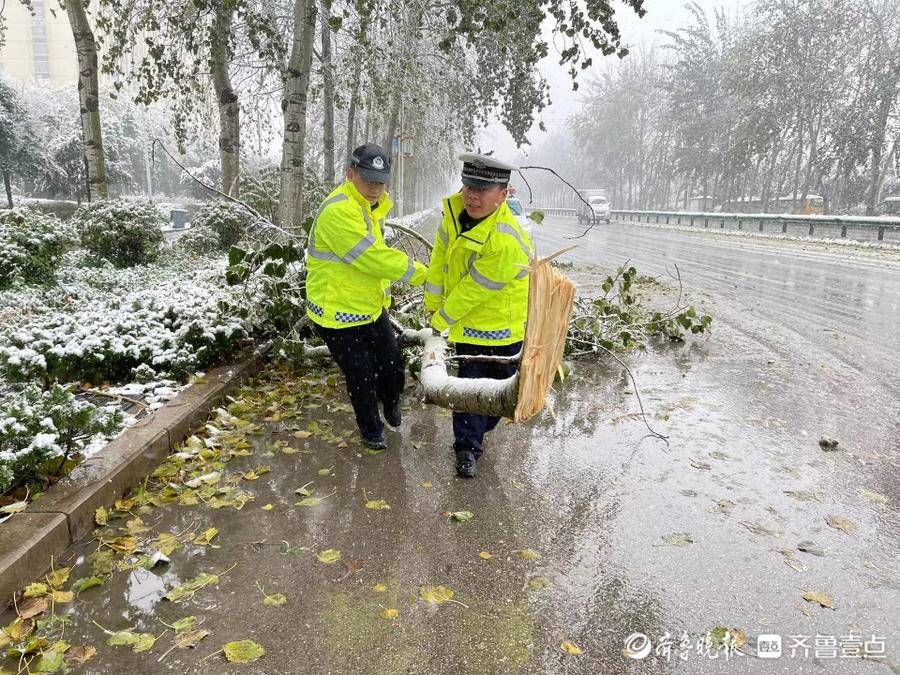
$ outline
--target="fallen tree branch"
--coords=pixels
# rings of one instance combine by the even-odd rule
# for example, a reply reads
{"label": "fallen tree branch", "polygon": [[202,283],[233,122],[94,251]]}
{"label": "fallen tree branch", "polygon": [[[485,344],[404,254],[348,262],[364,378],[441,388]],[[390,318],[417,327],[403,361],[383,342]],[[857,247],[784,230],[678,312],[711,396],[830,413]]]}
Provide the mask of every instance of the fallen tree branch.
{"label": "fallen tree branch", "polygon": [[492,416],[513,418],[518,398],[518,372],[509,378],[501,380],[482,378],[465,379],[450,376],[447,371],[446,351],[448,343],[439,336],[432,336],[426,340],[420,377],[425,393],[426,403],[432,403],[455,411],[468,412]]}
{"label": "fallen tree branch", "polygon": [[433,249],[433,244],[427,240],[424,236],[414,230],[398,224],[394,222],[388,221],[386,225],[421,242],[427,249],[430,253]]}
{"label": "fallen tree branch", "polygon": [[449,362],[456,361],[464,361],[481,362],[505,364],[516,363],[520,361],[522,353],[521,350],[514,355],[506,356],[474,355],[458,355],[448,356],[445,360]]}

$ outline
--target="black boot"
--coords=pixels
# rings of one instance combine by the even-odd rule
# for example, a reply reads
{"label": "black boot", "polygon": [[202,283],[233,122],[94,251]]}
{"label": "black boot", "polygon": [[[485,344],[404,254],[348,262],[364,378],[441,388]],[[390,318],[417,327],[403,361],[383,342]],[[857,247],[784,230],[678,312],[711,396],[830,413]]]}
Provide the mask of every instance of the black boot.
{"label": "black boot", "polygon": [[373,439],[371,439],[364,437],[362,439],[362,444],[366,447],[373,450],[383,450],[387,449],[387,446],[383,434],[378,437]]}
{"label": "black boot", "polygon": [[469,451],[458,451],[456,454],[456,471],[458,476],[462,478],[474,478],[476,475],[476,459],[475,454]]}
{"label": "black boot", "polygon": [[402,422],[401,405],[399,400],[392,406],[384,405],[384,419],[390,426],[396,428],[400,426]]}

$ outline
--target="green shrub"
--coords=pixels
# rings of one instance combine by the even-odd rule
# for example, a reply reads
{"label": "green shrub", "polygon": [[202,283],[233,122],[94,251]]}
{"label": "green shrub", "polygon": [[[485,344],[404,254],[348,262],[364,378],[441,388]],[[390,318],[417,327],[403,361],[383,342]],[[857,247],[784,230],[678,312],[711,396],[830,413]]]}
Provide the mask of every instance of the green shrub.
{"label": "green shrub", "polygon": [[73,228],[56,217],[25,208],[21,208],[0,213],[0,287],[10,286],[17,279],[27,284],[45,283],[52,281],[61,256],[75,243],[75,234]]}
{"label": "green shrub", "polygon": [[220,248],[224,251],[236,244],[243,238],[251,221],[252,217],[242,206],[223,200],[217,200],[209,203],[200,208],[192,219],[192,228],[210,228],[217,234]]}
{"label": "green shrub", "polygon": [[273,222],[277,220],[280,191],[280,178],[277,169],[271,169],[259,173],[259,176],[243,175],[241,181],[241,191],[240,198],[264,217]]}
{"label": "green shrub", "polygon": [[151,201],[118,199],[99,202],[80,208],[73,218],[79,229],[82,246],[96,256],[108,260],[115,266],[121,268],[152,262],[158,258],[164,238],[161,228],[167,221],[165,216]]}
{"label": "green shrub", "polygon": [[43,475],[55,475],[69,458],[81,452],[90,441],[99,434],[108,437],[114,434],[123,426],[122,412],[113,406],[99,408],[86,401],[77,399],[67,388],[57,385],[45,392],[37,386],[32,385],[0,402],[0,494],[14,486]]}
{"label": "green shrub", "polygon": [[178,250],[194,255],[208,255],[212,253],[220,252],[221,246],[220,238],[217,232],[207,225],[194,225],[176,241],[175,246]]}

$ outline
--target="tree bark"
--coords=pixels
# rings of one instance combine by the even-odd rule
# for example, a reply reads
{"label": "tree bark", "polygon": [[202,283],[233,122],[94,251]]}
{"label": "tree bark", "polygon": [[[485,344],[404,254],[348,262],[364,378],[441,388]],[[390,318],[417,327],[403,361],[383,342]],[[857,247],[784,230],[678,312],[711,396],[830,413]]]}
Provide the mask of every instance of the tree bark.
{"label": "tree bark", "polygon": [[3,169],[2,173],[3,175],[3,181],[9,209],[13,209],[14,207],[12,192],[11,187],[11,180],[9,171],[7,169]]}
{"label": "tree bark", "polygon": [[345,165],[349,165],[352,153],[356,146],[355,142],[356,138],[356,116],[359,94],[359,85],[360,81],[359,68],[354,74],[348,111],[346,139]]}
{"label": "tree bark", "polygon": [[298,235],[302,230],[304,203],[303,199],[308,91],[316,15],[316,0],[294,0],[294,24],[291,54],[284,76],[284,97],[282,101],[282,108],[284,119],[284,131],[283,154],[280,170],[281,190],[279,205],[279,220],[282,227]]}
{"label": "tree bark", "polygon": [[329,188],[335,183],[335,145],[334,104],[335,86],[332,59],[332,32],[330,26],[330,5],[327,0],[322,3],[321,30],[322,58],[323,92],[323,144],[324,148],[323,167],[323,181]]}
{"label": "tree bark", "polygon": [[510,418],[514,418],[518,397],[518,373],[505,380],[481,379],[462,379],[448,375],[445,354],[447,343],[443,338],[436,336],[426,338],[420,377],[424,389],[426,401],[455,411]]}
{"label": "tree bark", "polygon": [[[401,96],[399,88],[395,94],[384,143],[382,146],[388,156],[392,156],[393,140],[397,132],[397,126],[400,108]],[[398,157],[402,150],[398,148]]]}
{"label": "tree bark", "polygon": [[240,106],[238,97],[232,86],[229,71],[229,66],[231,59],[230,40],[232,32],[232,23],[235,4],[223,2],[217,6],[214,23],[213,40],[210,51],[212,78],[218,104],[219,120],[219,147],[222,181],[222,191],[234,197],[239,197],[240,181]]}
{"label": "tree bark", "polygon": [[76,47],[79,72],[78,86],[84,150],[88,171],[88,180],[91,194],[99,199],[105,199],[109,196],[105,170],[105,162],[99,108],[98,59],[96,41],[83,5],[79,0],[70,0],[65,6]]}
{"label": "tree bark", "polygon": [[882,156],[888,118],[895,98],[897,89],[896,85],[883,93],[879,103],[874,136],[871,148],[870,184],[866,200],[866,216],[872,216],[876,214],[882,183]]}

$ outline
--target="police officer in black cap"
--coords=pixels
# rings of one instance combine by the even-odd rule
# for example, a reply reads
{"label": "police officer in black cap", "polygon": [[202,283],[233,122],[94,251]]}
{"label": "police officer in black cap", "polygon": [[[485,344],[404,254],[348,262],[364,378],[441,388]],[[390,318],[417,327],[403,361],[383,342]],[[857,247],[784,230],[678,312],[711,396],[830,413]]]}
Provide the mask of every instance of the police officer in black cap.
{"label": "police officer in black cap", "polygon": [[[529,236],[521,227],[506,202],[511,172],[518,167],[490,156],[468,153],[459,156],[462,163],[462,190],[446,198],[443,203],[443,219],[436,236],[425,285],[425,307],[433,313],[431,324],[435,330],[448,332],[450,342],[455,343],[457,355],[466,356],[513,356],[521,351],[527,317],[529,270],[533,249]],[[457,475],[469,479],[476,475],[476,463],[484,451],[484,436],[500,422],[498,417],[456,412],[452,415]],[[457,377],[503,379],[515,375],[516,363],[462,359]]]}
{"label": "police officer in black cap", "polygon": [[385,219],[393,204],[385,189],[390,177],[390,159],[381,147],[370,142],[355,149],[344,180],[324,201],[310,231],[307,249],[307,313],[346,377],[348,391],[364,446],[376,449],[386,448],[379,408],[381,403],[385,421],[395,427],[401,424],[400,396],[404,387],[404,364],[400,348],[387,314],[390,303],[390,283],[397,282],[419,285],[425,280],[426,268],[400,251],[386,245],[382,236]]}

